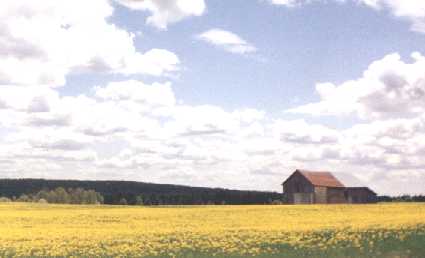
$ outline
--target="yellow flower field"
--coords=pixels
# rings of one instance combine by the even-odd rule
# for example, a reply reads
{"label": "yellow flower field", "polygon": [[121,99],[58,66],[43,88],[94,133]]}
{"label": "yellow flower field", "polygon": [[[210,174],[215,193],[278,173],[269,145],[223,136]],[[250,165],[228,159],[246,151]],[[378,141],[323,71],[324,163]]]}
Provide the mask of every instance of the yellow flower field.
{"label": "yellow flower field", "polygon": [[374,256],[397,257],[402,252],[407,257],[417,257],[416,252],[422,252],[420,245],[425,238],[425,204],[332,205],[292,206],[225,206],[159,207],[101,206],[55,205],[20,203],[1,203],[0,208],[0,257],[56,257],[71,256],[80,257],[208,257],[212,256],[229,257],[257,256],[262,257],[298,257],[310,254],[326,254],[337,257],[352,252],[366,255],[373,252]]}

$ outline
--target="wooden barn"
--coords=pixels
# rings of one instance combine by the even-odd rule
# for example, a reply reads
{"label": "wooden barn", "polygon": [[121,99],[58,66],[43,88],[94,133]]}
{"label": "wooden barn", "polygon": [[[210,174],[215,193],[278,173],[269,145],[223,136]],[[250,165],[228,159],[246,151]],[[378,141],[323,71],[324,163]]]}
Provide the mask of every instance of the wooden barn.
{"label": "wooden barn", "polygon": [[346,190],[348,201],[348,203],[376,203],[377,201],[377,194],[367,187],[347,187]]}
{"label": "wooden barn", "polygon": [[282,184],[283,190],[283,197],[285,202],[291,204],[326,204],[349,203],[371,203],[376,202],[376,193],[366,187],[347,187],[342,183],[330,172],[323,172],[300,170],[296,170],[293,174],[286,179]]}

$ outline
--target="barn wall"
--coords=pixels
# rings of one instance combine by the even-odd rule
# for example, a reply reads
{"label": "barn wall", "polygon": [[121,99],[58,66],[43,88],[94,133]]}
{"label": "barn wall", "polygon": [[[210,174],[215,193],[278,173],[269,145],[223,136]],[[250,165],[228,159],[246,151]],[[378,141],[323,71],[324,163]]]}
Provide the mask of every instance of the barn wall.
{"label": "barn wall", "polygon": [[347,193],[352,204],[353,203],[375,203],[376,201],[376,195],[367,189],[363,188],[357,189],[356,188],[352,189],[348,188],[347,191]]}
{"label": "barn wall", "polygon": [[348,201],[346,197],[345,188],[328,188],[327,191],[327,202],[330,203],[347,203]]}
{"label": "barn wall", "polygon": [[315,189],[315,194],[314,203],[322,204],[327,203],[327,189],[326,187],[322,187],[316,186]]}
{"label": "barn wall", "polygon": [[314,194],[312,193],[295,193],[293,194],[294,202],[292,203],[297,204],[310,204],[314,203]]}
{"label": "barn wall", "polygon": [[[295,173],[291,176],[290,176],[283,186],[284,200],[286,202],[291,204],[295,203],[294,194],[297,193],[306,193],[310,194],[314,193],[314,188],[312,184],[300,174],[299,173]],[[308,198],[304,196],[305,197],[296,197],[299,198]],[[308,197],[311,198],[313,201],[313,197]]]}

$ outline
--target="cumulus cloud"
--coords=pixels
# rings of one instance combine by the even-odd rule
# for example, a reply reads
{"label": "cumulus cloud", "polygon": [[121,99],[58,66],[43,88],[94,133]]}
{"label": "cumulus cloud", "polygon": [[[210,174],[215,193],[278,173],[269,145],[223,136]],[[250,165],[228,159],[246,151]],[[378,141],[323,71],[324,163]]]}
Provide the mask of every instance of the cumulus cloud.
{"label": "cumulus cloud", "polygon": [[6,108],[18,111],[25,111],[31,113],[46,112],[50,110],[50,105],[56,102],[59,98],[59,94],[55,91],[47,87],[39,87],[35,88],[33,87],[27,88],[8,85],[0,86],[0,108]]}
{"label": "cumulus cloud", "polygon": [[[351,173],[381,193],[420,193],[419,189],[407,190],[398,188],[386,189],[389,179],[384,180],[376,175],[382,173],[399,174],[404,168],[416,181],[405,184],[417,184],[417,180],[422,180],[421,171],[425,164],[422,158],[425,149],[422,144],[425,140],[425,118],[418,114],[411,118],[378,120],[355,125],[348,129],[340,130],[302,120],[286,120],[273,118],[263,111],[254,109],[226,110],[219,106],[207,105],[198,106],[178,104],[170,82],[149,84],[136,80],[127,80],[108,83],[94,87],[92,96],[59,96],[56,89],[46,88],[41,91],[29,90],[19,102],[3,100],[0,117],[2,131],[0,156],[2,175],[54,177],[58,178],[125,179],[210,186],[220,186],[245,189],[279,189],[279,184],[294,168],[324,169],[339,172]],[[24,92],[22,87],[2,87],[0,96],[6,95],[16,99]]]}
{"label": "cumulus cloud", "polygon": [[109,83],[106,87],[95,87],[95,95],[99,98],[104,100],[121,101],[133,101],[138,102],[144,104],[155,106],[173,106],[176,102],[174,94],[171,88],[171,83],[169,82],[162,84],[158,83],[154,83],[151,85],[147,85],[142,82],[134,80],[129,81],[113,82]]}
{"label": "cumulus cloud", "polygon": [[51,113],[47,113],[49,114],[42,114],[34,115],[28,118],[27,125],[38,127],[62,126],[66,126],[70,125],[70,117],[67,115]]}
{"label": "cumulus cloud", "polygon": [[421,1],[416,1],[394,0],[361,0],[366,5],[379,10],[382,9],[388,9],[397,17],[403,18],[411,21],[412,25],[412,30],[418,32],[425,33],[425,2]]}
{"label": "cumulus cloud", "polygon": [[365,119],[380,118],[399,118],[410,117],[421,114],[425,111],[425,59],[420,53],[412,53],[413,63],[404,62],[398,53],[388,55],[382,59],[372,63],[364,73],[362,77],[355,80],[347,81],[339,85],[331,83],[320,83],[316,85],[316,89],[322,101],[301,106],[289,110],[289,112],[316,115],[341,115],[356,114],[361,118]]}
{"label": "cumulus cloud", "polygon": [[275,132],[281,140],[285,142],[289,142],[297,144],[319,144],[336,143],[337,141],[338,132],[324,126],[315,124],[309,124],[302,120],[285,121],[285,120],[276,121],[274,126]]}
{"label": "cumulus cloud", "polygon": [[[416,0],[418,1],[413,0],[409,1],[403,0],[334,0],[332,1],[337,2],[343,3],[349,1],[362,4],[371,8],[378,11],[387,10],[393,15],[398,18],[407,20],[411,22],[411,29],[416,32],[425,33],[425,1]],[[321,2],[325,3],[329,1],[321,0],[270,0],[271,4],[284,6],[289,7],[302,6],[300,5],[308,4],[314,2]]]}
{"label": "cumulus cloud", "polygon": [[214,45],[223,49],[229,52],[239,54],[243,54],[252,53],[258,50],[251,44],[232,32],[220,29],[215,28],[204,32],[197,36],[197,38],[210,44]]}
{"label": "cumulus cloud", "polygon": [[206,9],[206,5],[204,0],[116,0],[121,4],[127,7],[135,10],[148,11],[152,14],[147,18],[146,23],[150,25],[154,26],[160,29],[166,29],[169,24],[177,22],[182,20],[188,17],[195,16],[200,16],[204,13]]}
{"label": "cumulus cloud", "polygon": [[2,2],[2,9],[0,13],[0,84],[61,86],[65,84],[67,75],[73,72],[88,72],[99,71],[129,75],[134,74],[145,74],[159,76],[178,70],[179,58],[173,53],[163,49],[155,49],[142,53],[136,50],[134,43],[134,35],[108,22],[113,13],[113,8],[108,0],[78,1],[48,0],[38,3],[19,0],[7,0]]}

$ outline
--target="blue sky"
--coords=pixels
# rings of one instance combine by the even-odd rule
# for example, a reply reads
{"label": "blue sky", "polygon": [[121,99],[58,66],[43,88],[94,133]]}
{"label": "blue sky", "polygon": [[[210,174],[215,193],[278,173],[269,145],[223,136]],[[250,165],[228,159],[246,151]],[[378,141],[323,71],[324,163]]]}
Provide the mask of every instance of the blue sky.
{"label": "blue sky", "polygon": [[[397,52],[407,59],[413,51],[424,52],[424,38],[422,34],[411,32],[409,22],[395,17],[387,11],[380,12],[356,3],[315,3],[293,8],[272,5],[266,2],[248,1],[209,1],[205,14],[201,17],[192,17],[171,25],[165,31],[145,24],[145,19],[150,14],[132,10],[115,4],[115,13],[110,20],[122,28],[141,35],[136,37],[135,44],[138,49],[146,51],[152,48],[164,48],[176,53],[181,59],[183,70],[174,81],[175,96],[186,103],[194,105],[206,104],[219,105],[229,110],[242,107],[256,107],[281,116],[283,111],[297,104],[319,99],[314,90],[315,82],[342,82],[348,79],[360,77],[370,63],[381,58],[390,53]],[[243,56],[232,55],[218,48],[214,48],[196,39],[196,35],[211,28],[219,28],[234,32],[258,48],[256,53]],[[73,87],[64,88],[66,94],[78,94],[84,92],[94,84],[115,79],[108,76],[95,76],[91,75],[75,76],[75,87],[72,80],[68,83]],[[156,77],[142,76],[145,81],[155,81]]]}
{"label": "blue sky", "polygon": [[[425,4],[419,1],[377,0],[340,1],[254,0],[193,0],[115,0],[96,0],[88,4],[81,0],[72,2],[48,0],[39,6],[22,1],[2,2],[0,44],[0,116],[0,143],[5,151],[0,153],[0,176],[93,179],[120,179],[247,189],[278,190],[280,182],[296,168],[329,170],[341,175],[347,174],[382,193],[423,193],[425,175],[421,143],[425,140],[424,93]],[[402,179],[407,187],[399,187]]]}
{"label": "blue sky", "polygon": [[[232,109],[243,106],[247,107],[258,106],[272,112],[279,112],[292,106],[294,97],[305,102],[318,98],[314,94],[314,84],[320,81],[342,82],[350,78],[358,78],[371,62],[379,59],[389,53],[396,52],[408,57],[412,51],[424,51],[424,35],[409,32],[409,23],[393,17],[388,12],[377,12],[370,8],[353,3],[340,4],[336,3],[326,4],[317,3],[294,8],[277,7],[266,3],[242,1],[209,1],[206,13],[200,18],[191,18],[170,26],[166,32],[153,27],[144,26],[144,15],[139,12],[132,12],[125,8],[118,8],[114,20],[118,24],[133,32],[141,31],[143,35],[136,40],[136,45],[143,50],[159,47],[178,53],[186,70],[182,72],[180,80],[175,81],[176,96],[190,104],[211,104],[223,106]],[[219,28],[234,32],[258,48],[258,52],[245,56],[237,56],[221,51],[195,39],[195,35],[211,28]]]}

